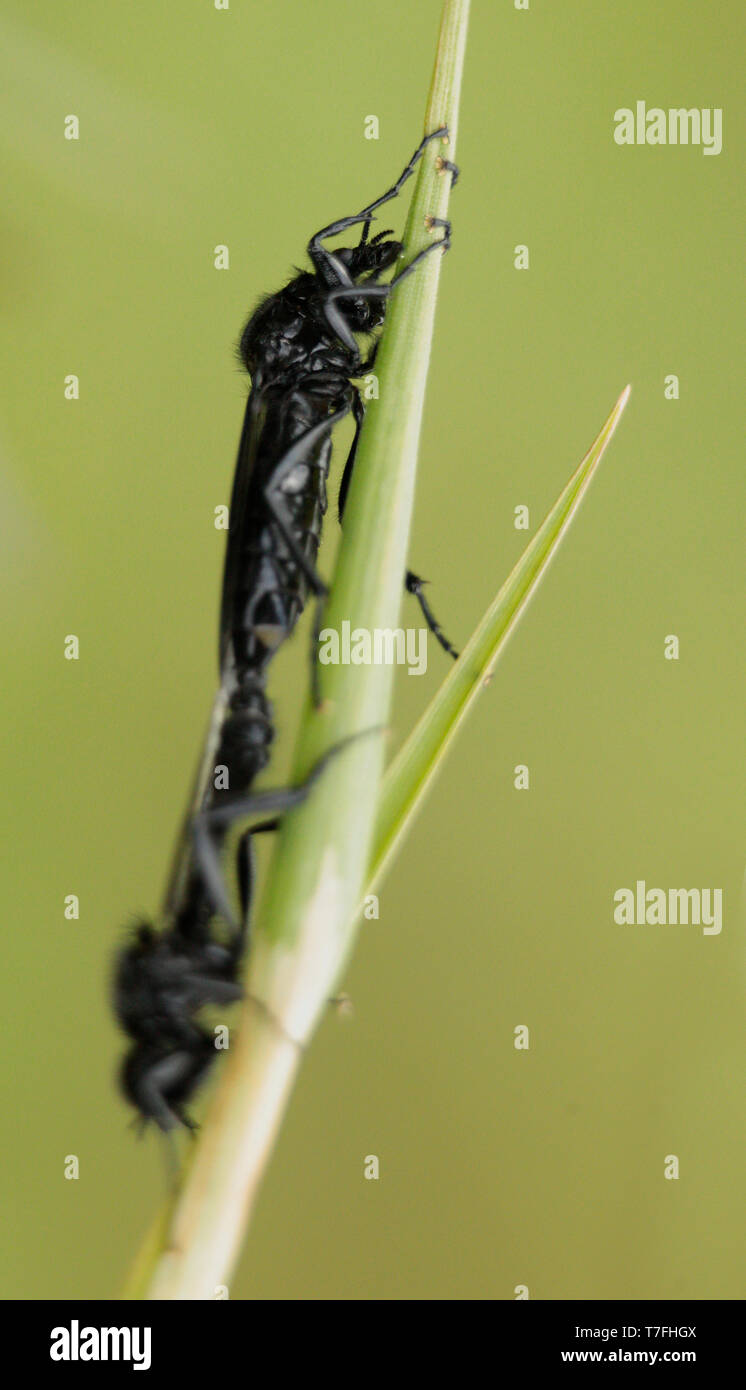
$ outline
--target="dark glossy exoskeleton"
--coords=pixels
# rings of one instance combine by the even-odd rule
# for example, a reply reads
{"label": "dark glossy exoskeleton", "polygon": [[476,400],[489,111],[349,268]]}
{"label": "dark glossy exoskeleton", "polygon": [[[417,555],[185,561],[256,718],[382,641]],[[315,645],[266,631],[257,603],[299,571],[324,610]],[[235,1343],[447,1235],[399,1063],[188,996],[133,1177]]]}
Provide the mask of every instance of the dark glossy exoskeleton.
{"label": "dark glossy exoskeleton", "polygon": [[[183,835],[163,915],[167,924],[160,932],[147,922],[138,923],[117,958],[113,985],[114,1009],[121,1027],[132,1042],[119,1073],[123,1094],[140,1113],[142,1122],[155,1121],[164,1134],[178,1126],[195,1127],[183,1109],[216,1057],[215,1039],[196,1019],[206,1005],[230,1005],[242,996],[238,975],[244,953],[254,880],[253,835],[276,828],[278,815],[303,802],[329,762],[359,735],[352,735],[321,757],[301,786],[261,791],[239,803],[228,801],[214,811],[204,865],[198,853],[190,853],[191,836]],[[225,894],[217,851],[237,814],[259,818],[240,838],[236,858],[241,918],[236,922]],[[225,921],[223,938],[216,934],[216,918],[219,914]],[[208,738],[208,749],[216,743]]]}
{"label": "dark glossy exoskeleton", "polygon": [[[268,763],[274,731],[271,707],[266,696],[267,668],[279,646],[290,636],[311,592],[321,602],[327,590],[316,569],[335,425],[351,411],[357,427],[340,488],[339,513],[342,518],[364,412],[361,397],[353,383],[374,365],[375,344],[363,355],[357,343],[382,325],[390,292],[432,251],[450,246],[450,225],[432,218],[430,226],[443,232],[385,285],[378,278],[395,264],[402,248],[387,230],[368,240],[375,210],[396,196],[432,140],[448,138],[445,127],[424,138],[393,187],[359,213],[321,228],[307,246],[313,270],[300,272],[285,288],[263,300],[249,318],[240,341],[239,355],[252,380],[241,436],[232,495],[220,619],[220,688],[195,791],[165,905],[163,931],[141,922],[118,957],[114,985],[115,1014],[132,1043],[122,1069],[122,1089],[144,1120],[154,1120],[163,1131],[192,1124],[183,1109],[215,1057],[213,1038],[196,1019],[203,1006],[227,1004],[241,996],[238,974],[245,947],[253,880],[252,834],[276,828],[277,816],[304,798],[335,749],[321,760],[302,787],[249,795],[252,784]],[[237,865],[242,924],[235,921],[219,864],[228,829],[238,817],[263,818],[240,838]],[[422,593],[422,580],[408,571],[405,586],[417,596],[427,623],[447,651],[457,655],[442,633]],[[359,244],[329,251],[322,242],[362,224]],[[215,791],[214,768],[228,769],[227,788]],[[441,157],[440,167],[455,179],[456,167]],[[215,916],[223,918],[223,938],[216,935]]]}
{"label": "dark glossy exoskeleton", "polygon": [[[139,1112],[143,1122],[154,1120],[165,1133],[177,1126],[195,1127],[183,1108],[215,1058],[215,1038],[197,1022],[196,1015],[207,1005],[224,1005],[234,1003],[242,994],[237,978],[245,943],[245,926],[233,926],[223,942],[213,934],[214,909],[197,868],[191,865],[176,919],[161,933],[144,921],[135,926],[129,944],[118,953],[114,982],[114,1004],[119,1024],[133,1043],[123,1061],[120,1077],[123,1093]],[[238,851],[241,907],[248,913],[253,865],[250,835],[243,836]]]}
{"label": "dark glossy exoskeleton", "polygon": [[155,1120],[165,1132],[178,1122],[191,1129],[192,1123],[182,1108],[215,1057],[214,1038],[195,1021],[195,1014],[207,1004],[230,1004],[242,994],[235,978],[241,952],[205,938],[201,944],[172,932],[158,933],[145,922],[135,929],[132,943],[121,953],[116,981],[116,999],[119,1022],[127,1034],[135,1041],[125,1058],[121,1074],[122,1090],[144,1118]]}
{"label": "dark glossy exoskeleton", "polygon": [[[445,128],[425,137],[393,187],[356,215],[340,219],[317,232],[307,247],[314,270],[300,272],[285,288],[261,302],[244,328],[238,353],[253,381],[239,449],[231,506],[221,622],[221,657],[232,639],[236,666],[246,669],[290,635],[310,591],[320,597],[327,591],[315,568],[321,528],[327,506],[326,487],[331,456],[333,427],[352,410],[357,427],[340,488],[339,512],[342,518],[364,412],[361,397],[353,382],[373,367],[375,343],[364,357],[357,341],[382,326],[389,294],[433,250],[450,246],[450,226],[432,218],[431,227],[443,226],[443,236],[422,251],[386,285],[377,284],[380,275],[395,264],[403,247],[386,230],[367,240],[375,210],[398,194],[431,140],[448,138]],[[361,239],[356,246],[328,250],[322,242],[362,223]],[[445,648],[455,654],[427,609],[424,616]],[[408,586],[415,593],[420,582],[408,574]],[[454,173],[454,166],[443,160],[440,165]]]}

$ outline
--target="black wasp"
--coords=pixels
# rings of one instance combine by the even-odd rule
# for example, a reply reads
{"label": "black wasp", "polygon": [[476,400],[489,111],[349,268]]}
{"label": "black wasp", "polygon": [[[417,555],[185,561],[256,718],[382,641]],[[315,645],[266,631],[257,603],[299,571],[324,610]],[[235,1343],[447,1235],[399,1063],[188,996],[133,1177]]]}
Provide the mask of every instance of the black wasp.
{"label": "black wasp", "polygon": [[[144,1121],[154,1120],[163,1131],[192,1124],[183,1109],[215,1057],[214,1038],[196,1019],[204,1005],[230,1003],[242,995],[237,976],[244,951],[253,884],[252,835],[276,827],[278,815],[303,799],[338,745],[320,761],[303,786],[248,795],[255,778],[268,764],[274,731],[271,706],[266,695],[267,669],[273,655],[293,631],[310,591],[321,602],[327,590],[316,569],[334,426],[351,411],[357,426],[340,487],[339,514],[342,518],[364,412],[361,396],[352,382],[372,368],[377,344],[364,357],[354,335],[368,336],[383,324],[389,293],[433,250],[450,246],[450,224],[430,219],[443,233],[386,284],[378,283],[380,275],[394,265],[403,248],[387,229],[368,239],[375,210],[396,196],[432,140],[448,140],[446,127],[425,136],[393,187],[357,214],[339,219],[314,234],[307,249],[314,270],[299,273],[284,289],[263,299],[248,320],[238,350],[252,381],[239,447],[232,497],[220,620],[220,684],[191,803],[164,906],[162,931],[143,921],[117,959],[113,994],[118,1020],[132,1042],[122,1069],[122,1089]],[[241,923],[235,921],[220,866],[220,854],[231,826],[238,817],[260,820],[243,833],[236,851]],[[405,583],[417,597],[428,625],[447,651],[456,656],[425,601],[420,578],[408,571]],[[362,223],[358,245],[328,250],[322,242]],[[442,157],[438,165],[455,179],[457,168]],[[223,769],[222,791],[215,791],[215,768]],[[224,935],[215,933],[216,915],[224,919]]]}

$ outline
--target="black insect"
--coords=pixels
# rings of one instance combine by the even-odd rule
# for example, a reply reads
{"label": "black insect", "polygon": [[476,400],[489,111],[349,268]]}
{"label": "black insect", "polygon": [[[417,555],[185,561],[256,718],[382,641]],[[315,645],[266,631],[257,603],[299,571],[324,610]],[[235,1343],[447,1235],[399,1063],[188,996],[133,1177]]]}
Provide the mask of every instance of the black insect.
{"label": "black insect", "polygon": [[[377,278],[394,264],[402,248],[387,230],[367,239],[376,209],[396,196],[432,140],[448,138],[444,127],[424,138],[393,187],[356,215],[342,218],[317,232],[307,247],[314,270],[299,273],[284,289],[264,300],[250,317],[240,340],[240,357],[253,379],[240,442],[231,504],[220,621],[220,685],[195,791],[165,904],[163,931],[141,922],[118,958],[114,989],[116,1014],[132,1043],[122,1070],[123,1091],[145,1121],[154,1120],[163,1131],[191,1123],[183,1109],[215,1057],[214,1039],[197,1019],[204,1005],[231,1003],[242,994],[237,978],[245,946],[253,883],[252,835],[276,827],[278,815],[303,800],[335,749],[320,761],[303,787],[249,795],[254,780],[268,763],[274,732],[272,710],[266,695],[267,668],[275,652],[292,632],[311,592],[322,602],[327,590],[316,569],[334,426],[352,410],[357,427],[340,488],[339,513],[342,518],[364,411],[354,382],[374,365],[375,344],[364,357],[354,335],[370,335],[383,323],[388,295],[433,250],[450,246],[450,224],[431,219],[443,233],[385,285]],[[226,837],[236,818],[260,820],[242,835],[236,854],[241,916],[236,922],[219,862]],[[408,571],[405,586],[417,596],[428,625],[446,650],[456,656],[425,601],[420,578]],[[321,243],[362,223],[359,244],[329,251]],[[223,768],[222,791],[215,791],[214,768]],[[455,179],[456,166],[441,158],[439,165]],[[215,917],[223,918],[223,937],[217,935]]]}
{"label": "black insect", "polygon": [[[121,1084],[125,1096],[139,1112],[143,1122],[154,1120],[165,1133],[179,1125],[196,1128],[183,1109],[216,1057],[215,1039],[196,1018],[204,1006],[232,1004],[242,996],[238,974],[245,947],[254,878],[253,835],[277,828],[277,816],[303,801],[331,758],[337,755],[352,740],[347,738],[323,756],[300,787],[264,791],[243,802],[244,813],[264,818],[241,835],[236,856],[240,907],[238,923],[227,901],[222,914],[227,920],[222,939],[216,932],[216,908],[197,857],[189,849],[189,835],[182,836],[176,871],[163,914],[168,924],[161,932],[145,921],[134,928],[131,941],[120,951],[115,969],[114,1002],[119,1023],[132,1042],[121,1069]],[[217,851],[236,814],[226,804],[210,847]]]}
{"label": "black insect", "polygon": [[[352,410],[357,426],[344,471],[339,496],[339,514],[342,519],[364,413],[362,398],[353,382],[373,367],[377,343],[363,356],[355,336],[371,335],[384,321],[387,298],[430,252],[450,246],[450,225],[435,218],[429,224],[444,232],[386,284],[377,284],[379,276],[393,265],[403,248],[386,230],[367,240],[376,209],[396,197],[431,141],[448,138],[445,126],[425,137],[393,186],[359,213],[332,222],[314,235],[306,248],[314,270],[301,272],[282,290],[264,299],[250,317],[240,340],[239,355],[252,380],[238,455],[232,499],[221,618],[221,658],[232,641],[236,664],[248,672],[291,633],[310,591],[322,599],[327,590],[315,567],[321,528],[327,507],[326,488],[331,456],[331,437],[334,426]],[[455,655],[422,595],[422,580],[408,571],[407,588],[418,596],[426,621],[445,649]],[[362,223],[359,244],[329,251],[322,243]],[[455,173],[455,165],[441,159],[441,167]]]}

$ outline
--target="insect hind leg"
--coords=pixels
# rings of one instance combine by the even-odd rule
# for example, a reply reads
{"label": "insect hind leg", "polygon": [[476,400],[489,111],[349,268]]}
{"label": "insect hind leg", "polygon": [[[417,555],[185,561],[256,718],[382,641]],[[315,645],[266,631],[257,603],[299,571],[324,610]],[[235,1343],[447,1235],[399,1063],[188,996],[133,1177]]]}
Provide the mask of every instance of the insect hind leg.
{"label": "insect hind leg", "polygon": [[282,492],[283,482],[314,445],[331,433],[337,423],[347,415],[353,407],[352,394],[354,389],[350,387],[351,397],[342,407],[312,426],[293,442],[285,454],[274,467],[272,477],[265,489],[265,500],[292,558],[305,577],[312,591],[318,596],[325,595],[327,591],[326,586],[309,560],[294,535],[292,520],[285,504]]}
{"label": "insect hind leg", "polygon": [[460,656],[458,652],[449,641],[438,622],[423,592],[423,586],[427,582],[408,569],[405,580],[406,591],[416,597],[428,627],[445,651],[456,660]]}
{"label": "insect hind leg", "polygon": [[191,826],[196,861],[208,895],[217,913],[225,919],[235,933],[241,931],[228,898],[225,879],[220,862],[219,845],[232,824],[239,819],[249,819],[253,821],[243,835],[277,829],[281,816],[304,802],[330,761],[358,739],[385,731],[382,726],[375,726],[343,738],[324,753],[312,767],[304,782],[295,786],[265,790],[233,799],[222,805],[212,805],[196,815]]}

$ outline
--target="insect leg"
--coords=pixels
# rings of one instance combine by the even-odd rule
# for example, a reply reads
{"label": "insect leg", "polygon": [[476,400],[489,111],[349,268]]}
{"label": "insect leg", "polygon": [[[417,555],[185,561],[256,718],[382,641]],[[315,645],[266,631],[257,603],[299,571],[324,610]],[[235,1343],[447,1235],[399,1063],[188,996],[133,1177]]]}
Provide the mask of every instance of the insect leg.
{"label": "insect leg", "polygon": [[189,979],[190,988],[199,996],[199,1004],[208,1003],[218,1005],[234,1003],[241,998],[243,994],[241,987],[233,981],[219,980],[212,976],[195,973]]}
{"label": "insect leg", "polygon": [[[457,660],[459,654],[444,634],[423,592],[425,581],[411,571],[406,571],[405,586],[408,592],[417,598],[427,625],[445,651]],[[355,436],[345,466],[338,499],[338,516],[341,524],[352,473],[360,430],[364,416],[363,402],[358,399],[357,409],[353,404],[357,426]],[[314,633],[314,653],[320,629],[320,614]],[[318,665],[314,664],[315,692],[318,687]],[[321,702],[315,699],[317,705]]]}
{"label": "insect leg", "polygon": [[125,1083],[142,1115],[155,1121],[165,1134],[183,1124],[191,1128],[191,1123],[183,1118],[167,1102],[166,1093],[171,1092],[187,1081],[195,1066],[195,1060],[187,1050],[166,1053],[159,1061],[152,1061],[135,1045],[125,1061]]}
{"label": "insect leg", "polygon": [[292,521],[282,495],[282,484],[309,449],[331,432],[336,424],[349,413],[352,406],[351,401],[340,409],[310,428],[293,443],[274,468],[272,478],[265,488],[265,500],[293,559],[305,577],[312,591],[318,595],[325,595],[328,590],[295,537]]}
{"label": "insect leg", "polygon": [[[445,251],[451,248],[451,240],[452,226],[449,220],[438,218],[431,216],[426,219],[428,228],[439,227],[444,229],[444,236],[438,244],[442,245]],[[412,267],[423,254],[421,251],[406,268],[390,282],[390,286],[396,283],[405,275],[409,273]]]}
{"label": "insect leg", "polygon": [[460,172],[460,168],[453,162],[440,156],[436,162],[436,166],[439,172],[448,171],[451,175],[451,188],[455,188]]}
{"label": "insect leg", "polygon": [[351,337],[350,331],[337,305],[341,301],[349,299],[385,299],[390,295],[391,291],[413,272],[421,261],[437,249],[446,251],[450,248],[451,224],[443,219],[428,218],[428,227],[442,227],[445,235],[421,249],[403,269],[396,274],[388,284],[382,285],[367,284],[348,286],[341,286],[331,289],[325,299],[322,307],[325,318],[334,334],[346,345]]}
{"label": "insect leg", "polygon": [[380,340],[378,340],[373,345],[369,355],[366,359],[359,364],[359,375],[362,376],[371,370],[375,364],[377,354]]}
{"label": "insect leg", "polygon": [[445,651],[455,659],[458,659],[459,654],[446,637],[426,599],[422,588],[426,582],[411,571],[407,571],[405,579],[405,586],[408,592],[416,597],[418,601],[428,627]]}
{"label": "insect leg", "polygon": [[[250,913],[254,890],[256,871],[253,837],[259,833],[276,831],[279,827],[280,819],[275,817],[252,827],[241,835],[236,854],[236,863],[241,919],[239,930],[233,941],[233,952],[237,963],[244,951],[249,930]],[[239,994],[244,993],[238,986]]]}
{"label": "insect leg", "polygon": [[[355,420],[355,432],[343,473],[338,500],[338,516],[341,523],[347,491],[352,473],[357,446],[365,412],[363,404],[358,391],[353,387],[351,406]],[[314,707],[319,708],[322,702],[320,683],[318,655],[318,645],[322,625],[326,594],[320,594],[317,599],[311,637],[311,690]]]}
{"label": "insect leg", "polygon": [[355,420],[355,433],[345,465],[338,495],[338,516],[340,523],[342,522],[344,509],[351,479],[361,430],[365,414],[365,409],[359,392],[355,391],[355,396],[352,404],[352,408]]}
{"label": "insect leg", "polygon": [[239,956],[243,953],[255,883],[256,871],[253,837],[259,833],[276,831],[281,823],[276,817],[251,827],[241,836],[237,849],[237,875],[242,922],[239,939],[235,942],[236,955]]}
{"label": "insect leg", "polygon": [[369,224],[376,209],[397,196],[405,182],[409,179],[428,145],[437,138],[447,139],[449,129],[444,125],[423,138],[397,180],[388,191],[368,205],[358,214],[340,219],[317,232],[308,244],[308,254],[315,267],[325,280],[330,280],[329,271],[331,270],[337,283],[349,283],[349,273],[329,251],[321,245],[323,239],[336,235],[361,222]]}
{"label": "insect leg", "polygon": [[357,739],[384,731],[380,726],[348,736],[336,744],[323,755],[312,768],[304,782],[298,786],[266,790],[216,806],[211,806],[194,817],[191,827],[196,860],[208,893],[216,910],[229,924],[235,933],[241,930],[235,918],[228,898],[217,845],[210,832],[214,830],[226,832],[236,819],[259,818],[258,823],[248,829],[247,835],[277,829],[278,822],[277,813],[283,814],[304,801],[330,761]]}

